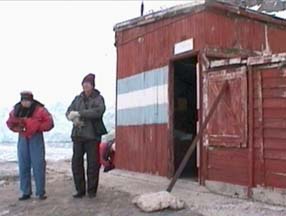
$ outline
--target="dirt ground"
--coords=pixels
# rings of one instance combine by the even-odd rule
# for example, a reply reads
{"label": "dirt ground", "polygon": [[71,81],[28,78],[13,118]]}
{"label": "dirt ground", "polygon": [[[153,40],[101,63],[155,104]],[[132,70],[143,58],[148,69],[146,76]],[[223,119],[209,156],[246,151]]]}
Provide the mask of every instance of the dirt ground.
{"label": "dirt ground", "polygon": [[119,170],[114,170],[108,173],[100,172],[100,182],[97,197],[93,199],[86,197],[82,199],[73,199],[74,187],[72,180],[69,161],[63,161],[53,162],[49,161],[47,164],[47,185],[46,187],[48,199],[40,202],[36,197],[26,201],[18,201],[19,192],[18,188],[17,163],[0,163],[0,216],[23,216],[27,215],[34,216],[38,215],[45,216],[85,215],[108,216],[125,216],[134,215],[139,216],[148,215],[157,216],[162,215],[166,216],[170,215],[187,216],[286,216],[286,207],[274,206],[251,201],[226,197],[210,193],[206,188],[200,186],[195,182],[188,180],[180,180],[176,185],[172,193],[186,202],[188,208],[178,211],[166,210],[154,213],[144,213],[134,206],[131,201],[136,195],[149,192],[157,192],[165,189],[169,182],[167,178],[136,173]]}

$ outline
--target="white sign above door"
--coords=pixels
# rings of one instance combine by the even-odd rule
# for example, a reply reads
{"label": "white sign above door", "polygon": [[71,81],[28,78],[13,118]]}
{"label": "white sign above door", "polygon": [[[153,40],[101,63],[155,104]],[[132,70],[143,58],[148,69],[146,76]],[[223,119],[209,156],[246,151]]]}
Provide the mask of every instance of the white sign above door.
{"label": "white sign above door", "polygon": [[185,52],[193,50],[193,38],[191,38],[177,43],[175,43],[174,48],[174,55],[175,55]]}

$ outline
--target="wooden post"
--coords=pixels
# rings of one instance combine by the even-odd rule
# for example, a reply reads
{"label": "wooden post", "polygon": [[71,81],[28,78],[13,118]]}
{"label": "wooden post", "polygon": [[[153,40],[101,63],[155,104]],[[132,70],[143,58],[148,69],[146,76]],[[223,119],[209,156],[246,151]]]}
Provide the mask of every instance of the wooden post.
{"label": "wooden post", "polygon": [[225,92],[228,85],[228,80],[224,81],[223,85],[210,110],[204,121],[201,126],[199,132],[196,136],[188,150],[185,155],[179,166],[179,167],[171,181],[167,189],[168,192],[171,192],[177,180],[180,176],[188,161],[196,146],[197,141],[201,138],[206,127],[209,121],[217,107],[221,99]]}
{"label": "wooden post", "polygon": [[249,199],[250,198],[252,197],[252,189],[254,185],[254,150],[255,152],[254,143],[254,107],[253,100],[254,102],[253,95],[253,89],[254,91],[253,84],[253,71],[252,66],[249,66],[248,69],[248,110],[249,118],[248,116],[249,121],[248,134],[248,140],[249,145],[248,148],[249,152],[248,161],[249,166],[248,169],[249,180],[248,185],[248,189],[247,193]]}

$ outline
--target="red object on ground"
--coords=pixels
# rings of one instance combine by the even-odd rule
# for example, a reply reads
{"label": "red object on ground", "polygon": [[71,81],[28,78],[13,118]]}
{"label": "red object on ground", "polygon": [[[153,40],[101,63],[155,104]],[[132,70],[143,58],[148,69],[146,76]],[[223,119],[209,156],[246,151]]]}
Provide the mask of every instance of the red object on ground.
{"label": "red object on ground", "polygon": [[115,152],[112,148],[111,146],[114,144],[114,141],[110,141],[112,142],[101,142],[100,145],[100,162],[104,167],[104,172],[107,172],[115,168],[114,162]]}

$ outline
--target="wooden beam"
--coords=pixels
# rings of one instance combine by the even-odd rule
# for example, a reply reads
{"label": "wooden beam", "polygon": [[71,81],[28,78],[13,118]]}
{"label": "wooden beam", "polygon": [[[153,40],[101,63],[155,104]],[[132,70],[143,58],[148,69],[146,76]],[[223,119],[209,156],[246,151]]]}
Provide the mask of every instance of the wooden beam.
{"label": "wooden beam", "polygon": [[250,65],[248,68],[248,112],[249,116],[248,117],[249,121],[248,134],[248,145],[249,143],[248,149],[249,153],[248,151],[248,172],[249,178],[247,196],[248,194],[248,198],[251,198],[252,196],[252,189],[254,185],[254,168],[255,164],[254,159],[254,113],[254,105],[253,90],[254,92],[253,83],[253,73],[252,68]]}

